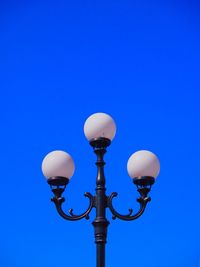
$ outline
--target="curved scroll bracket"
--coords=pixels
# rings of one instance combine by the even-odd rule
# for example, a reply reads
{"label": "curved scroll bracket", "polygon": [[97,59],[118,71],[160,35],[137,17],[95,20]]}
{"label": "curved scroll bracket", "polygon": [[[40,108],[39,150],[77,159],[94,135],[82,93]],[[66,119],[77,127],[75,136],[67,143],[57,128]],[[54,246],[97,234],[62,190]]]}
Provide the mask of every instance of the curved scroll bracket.
{"label": "curved scroll bracket", "polygon": [[144,189],[141,193],[141,189],[138,189],[139,193],[140,193],[141,197],[137,199],[137,203],[138,201],[140,205],[140,208],[138,212],[133,215],[132,216],[133,211],[130,207],[129,212],[129,213],[125,215],[123,215],[117,212],[113,206],[112,201],[113,203],[113,198],[117,196],[118,194],[115,192],[112,193],[108,198],[108,204],[107,204],[113,216],[111,217],[114,219],[118,218],[122,220],[129,221],[130,221],[134,220],[138,218],[142,215],[145,210],[146,206],[149,201],[151,201],[151,198],[147,196],[148,192],[144,192]]}
{"label": "curved scroll bracket", "polygon": [[83,213],[79,215],[75,215],[73,212],[73,209],[70,209],[69,211],[69,215],[64,212],[62,208],[62,205],[65,200],[65,198],[60,195],[60,197],[57,193],[57,196],[54,191],[55,196],[50,200],[53,201],[60,216],[67,220],[72,221],[74,221],[82,219],[82,218],[89,219],[89,214],[94,206],[94,197],[89,193],[87,192],[83,195],[88,198],[89,198],[89,205],[86,211]]}

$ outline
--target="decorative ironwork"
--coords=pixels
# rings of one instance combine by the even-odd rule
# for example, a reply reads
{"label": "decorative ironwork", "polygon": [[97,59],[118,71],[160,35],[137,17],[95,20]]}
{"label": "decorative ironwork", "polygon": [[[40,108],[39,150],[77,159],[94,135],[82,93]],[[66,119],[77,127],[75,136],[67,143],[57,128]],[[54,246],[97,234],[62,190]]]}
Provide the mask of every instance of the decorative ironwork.
{"label": "decorative ironwork", "polygon": [[96,210],[96,217],[92,223],[94,227],[95,237],[95,241],[97,248],[97,267],[105,267],[105,247],[107,235],[107,229],[109,222],[106,217],[106,209],[109,208],[112,214],[112,218],[115,219],[117,218],[122,220],[129,221],[135,220],[141,216],[145,210],[147,203],[152,199],[147,195],[150,191],[155,179],[152,177],[138,177],[137,179],[133,179],[133,183],[137,186],[137,190],[141,196],[137,200],[140,206],[139,211],[133,215],[133,209],[130,208],[128,214],[124,215],[120,214],[113,206],[113,199],[118,195],[115,191],[109,196],[106,195],[106,186],[105,188],[106,181],[104,173],[104,155],[106,152],[106,148],[110,145],[111,141],[106,138],[98,138],[90,141],[90,145],[92,146],[97,157],[96,165],[97,165],[96,192],[95,196],[87,192],[85,195],[89,200],[89,205],[86,211],[79,215],[75,215],[72,208],[69,210],[69,214],[65,213],[62,208],[62,205],[65,199],[62,195],[69,181],[66,177],[53,177],[48,179],[48,182],[50,185],[55,196],[51,199],[53,201],[60,216],[67,220],[72,221],[80,220],[84,218],[89,220],[89,214],[94,207]]}
{"label": "decorative ironwork", "polygon": [[[73,209],[70,209],[69,212],[70,215],[67,214],[63,211],[62,206],[62,205],[65,200],[65,198],[57,195],[57,196],[55,195],[51,200],[53,201],[60,216],[67,220],[72,221],[76,221],[85,218],[85,219],[89,219],[89,214],[92,209],[94,205],[94,197],[89,193],[87,191],[84,195],[84,196],[89,198],[89,206],[85,212],[79,215],[75,215],[73,212]],[[56,189],[53,189],[54,191],[54,193]]]}

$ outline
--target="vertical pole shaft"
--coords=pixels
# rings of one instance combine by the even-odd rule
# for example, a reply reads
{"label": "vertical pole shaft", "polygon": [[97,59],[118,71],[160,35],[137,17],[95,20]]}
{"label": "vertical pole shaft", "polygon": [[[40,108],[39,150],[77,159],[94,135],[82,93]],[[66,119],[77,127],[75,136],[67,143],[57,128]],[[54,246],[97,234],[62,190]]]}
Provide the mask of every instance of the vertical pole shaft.
{"label": "vertical pole shaft", "polygon": [[105,267],[105,247],[107,235],[107,228],[109,224],[109,222],[106,218],[107,196],[106,198],[105,190],[106,192],[105,184],[104,167],[105,163],[103,159],[104,153],[105,155],[106,149],[104,148],[99,148],[101,149],[96,149],[95,152],[97,156],[97,161],[96,163],[98,170],[96,182],[96,195],[95,199],[96,213],[96,217],[94,221],[93,220],[93,224],[95,231],[95,238],[97,258],[96,265],[98,267]]}
{"label": "vertical pole shaft", "polygon": [[105,267],[105,244],[103,243],[97,243],[96,246],[96,254],[97,252],[96,265],[98,267]]}

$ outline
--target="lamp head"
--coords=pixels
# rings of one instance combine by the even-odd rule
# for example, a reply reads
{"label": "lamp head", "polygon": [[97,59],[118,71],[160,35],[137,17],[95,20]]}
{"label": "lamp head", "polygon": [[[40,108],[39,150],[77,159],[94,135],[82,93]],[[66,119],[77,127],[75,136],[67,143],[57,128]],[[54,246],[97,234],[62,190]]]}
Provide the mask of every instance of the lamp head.
{"label": "lamp head", "polygon": [[92,115],[86,120],[86,121],[84,125],[84,131],[86,138],[90,141],[100,139],[107,139],[111,141],[114,137],[116,133],[116,126],[114,121],[112,118],[112,117],[105,113],[96,113]]}
{"label": "lamp head", "polygon": [[156,155],[153,153],[149,151],[145,150],[140,150],[131,155],[131,156],[128,161],[127,166],[128,173],[131,178],[136,179],[141,179],[141,177],[152,177],[155,179],[158,175],[160,171],[160,163]]}
{"label": "lamp head", "polygon": [[54,185],[61,185],[66,184],[67,180],[69,181],[69,180],[72,176],[74,173],[75,167],[74,162],[72,158],[68,153],[63,151],[57,150],[58,151],[53,151],[47,154],[42,163],[42,171],[44,175],[47,179],[49,184]]}

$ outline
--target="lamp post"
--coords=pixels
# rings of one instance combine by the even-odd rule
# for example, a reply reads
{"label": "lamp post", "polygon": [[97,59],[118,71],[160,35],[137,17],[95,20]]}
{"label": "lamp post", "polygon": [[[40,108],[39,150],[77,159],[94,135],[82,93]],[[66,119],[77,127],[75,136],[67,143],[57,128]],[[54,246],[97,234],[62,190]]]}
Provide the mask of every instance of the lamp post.
{"label": "lamp post", "polygon": [[138,212],[134,214],[131,208],[126,216],[121,214],[113,207],[113,198],[117,196],[117,192],[113,192],[110,196],[106,196],[106,181],[104,173],[104,155],[108,146],[109,146],[116,133],[116,126],[114,120],[108,115],[104,113],[95,113],[86,120],[84,127],[84,132],[97,157],[96,166],[97,164],[96,193],[94,196],[86,191],[85,196],[89,198],[89,205],[86,211],[79,215],[75,215],[72,208],[70,209],[68,214],[63,211],[62,205],[65,200],[62,195],[70,179],[73,175],[75,168],[73,160],[69,154],[63,151],[54,151],[47,154],[42,163],[42,170],[45,177],[53,192],[54,196],[51,200],[53,201],[60,216],[67,220],[72,221],[83,219],[81,218],[89,219],[89,215],[92,209],[96,208],[96,217],[92,223],[94,227],[97,259],[96,264],[97,267],[105,267],[105,247],[107,235],[107,229],[109,222],[106,217],[106,208],[111,211],[113,220],[117,218],[122,220],[131,221],[136,219],[142,215],[146,207],[147,203],[151,200],[148,194],[150,191],[160,170],[160,164],[155,154],[146,150],[142,150],[135,153],[129,158],[127,166],[129,176],[133,179],[133,183],[137,186],[137,190],[141,196],[137,200],[139,203],[140,207]]}

